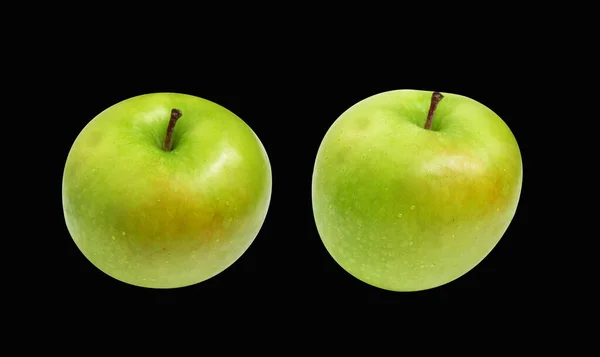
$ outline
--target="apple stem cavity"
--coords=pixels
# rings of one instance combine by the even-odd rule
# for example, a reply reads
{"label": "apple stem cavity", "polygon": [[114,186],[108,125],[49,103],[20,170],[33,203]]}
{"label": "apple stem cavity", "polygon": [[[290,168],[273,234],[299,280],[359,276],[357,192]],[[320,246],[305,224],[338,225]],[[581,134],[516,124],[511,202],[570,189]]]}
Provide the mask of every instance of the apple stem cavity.
{"label": "apple stem cavity", "polygon": [[432,94],[431,101],[427,118],[424,129],[425,128],[427,130],[431,130],[432,123],[434,114],[437,107],[439,103],[444,97],[441,93],[437,91]]}
{"label": "apple stem cavity", "polygon": [[178,119],[183,115],[181,111],[175,108],[171,110],[171,114],[169,123],[167,129],[164,145],[164,150],[168,152],[172,150],[172,146],[173,132],[175,125]]}

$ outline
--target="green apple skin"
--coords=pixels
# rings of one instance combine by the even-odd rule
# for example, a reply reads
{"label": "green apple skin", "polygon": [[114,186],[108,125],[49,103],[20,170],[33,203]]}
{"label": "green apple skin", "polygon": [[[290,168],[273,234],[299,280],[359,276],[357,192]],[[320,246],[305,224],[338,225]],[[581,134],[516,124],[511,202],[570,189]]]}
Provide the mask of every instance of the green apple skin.
{"label": "green apple skin", "polygon": [[343,113],[328,130],[318,150],[313,174],[312,191],[313,212],[318,231],[327,250],[341,267],[359,280],[382,289],[400,292],[422,291],[446,284],[462,276],[482,261],[500,240],[514,217],[520,196],[523,172],[521,154],[515,137],[502,119],[486,106],[464,96],[445,93],[435,112],[431,131],[424,128],[433,92],[417,90],[396,90],[381,93],[362,100]]}
{"label": "green apple skin", "polygon": [[[232,112],[210,101],[195,96],[173,93],[154,93],[127,99],[105,110],[88,123],[76,139],[67,157],[62,184],[63,209],[67,227],[76,245],[91,263],[113,278],[132,285],[151,288],[175,288],[197,284],[222,272],[239,258],[255,239],[266,217],[270,201],[272,182],[270,162],[262,143],[248,125]],[[175,124],[172,151],[162,149],[172,108],[180,109],[183,115]]]}

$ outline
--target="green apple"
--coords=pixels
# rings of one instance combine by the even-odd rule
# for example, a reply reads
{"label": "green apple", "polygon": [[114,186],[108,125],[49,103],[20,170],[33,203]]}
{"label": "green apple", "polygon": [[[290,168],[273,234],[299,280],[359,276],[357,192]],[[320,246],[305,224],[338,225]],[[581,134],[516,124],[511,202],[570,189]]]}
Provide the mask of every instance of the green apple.
{"label": "green apple", "polygon": [[515,215],[522,184],[522,159],[515,137],[502,119],[483,104],[461,95],[413,90],[395,90],[374,95],[359,102],[343,113],[328,130],[318,150],[313,174],[312,191],[313,212],[318,231],[327,250],[341,267],[359,280],[385,290],[409,292],[431,289],[448,283],[462,276],[482,261],[500,240]]}
{"label": "green apple", "polygon": [[90,262],[106,274],[125,283],[148,288],[177,288],[202,282],[222,272],[239,258],[255,239],[266,217],[271,195],[272,182],[270,162],[262,143],[249,126],[236,115],[219,105],[199,97],[174,93],[156,93],[133,97],[113,105],[92,119],[77,137],[67,157],[62,184],[63,209],[67,227],[76,245]]}

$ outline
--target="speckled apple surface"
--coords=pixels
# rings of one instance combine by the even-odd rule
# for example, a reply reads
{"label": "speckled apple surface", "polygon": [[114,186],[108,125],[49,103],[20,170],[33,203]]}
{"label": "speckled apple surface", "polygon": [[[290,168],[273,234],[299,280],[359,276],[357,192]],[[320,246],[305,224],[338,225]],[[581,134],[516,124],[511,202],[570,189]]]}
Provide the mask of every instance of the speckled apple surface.
{"label": "speckled apple surface", "polygon": [[424,128],[433,92],[414,90],[395,90],[374,95],[354,105],[340,116],[328,130],[319,148],[313,172],[312,194],[314,218],[321,238],[327,250],[340,266],[359,280],[380,288],[393,291],[418,291],[438,287],[459,278],[480,263],[498,243],[514,217],[520,196],[523,174],[521,154],[515,137],[503,120],[489,108],[474,100],[460,95],[445,93],[435,112],[430,131]]}
{"label": "speckled apple surface", "polygon": [[[270,201],[272,180],[269,159],[260,140],[246,123],[232,112],[208,100],[188,95],[172,93],[156,93],[134,97],[114,105],[101,113],[88,123],[76,139],[69,153],[64,170],[62,193],[65,221],[74,242],[89,261],[109,276],[132,285],[154,288],[175,288],[199,283],[222,272],[239,258],[255,239],[265,219]],[[174,127],[172,151],[165,151],[163,146],[172,108],[178,108],[183,114]]]}

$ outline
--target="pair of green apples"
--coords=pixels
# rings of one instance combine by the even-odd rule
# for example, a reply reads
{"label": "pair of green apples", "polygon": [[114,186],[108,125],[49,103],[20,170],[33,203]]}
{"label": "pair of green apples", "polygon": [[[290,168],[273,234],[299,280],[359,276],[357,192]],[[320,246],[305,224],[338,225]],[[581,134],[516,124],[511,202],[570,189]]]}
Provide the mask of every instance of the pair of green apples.
{"label": "pair of green apples", "polygon": [[[415,90],[395,90],[374,95],[352,106],[335,121],[323,138],[315,162],[312,185],[313,214],[322,241],[334,260],[354,277],[373,286],[392,291],[419,291],[441,286],[462,276],[483,260],[503,236],[516,212],[522,184],[522,159],[516,139],[503,120],[483,104],[461,95]],[[272,189],[271,168],[267,153],[258,137],[247,124],[232,112],[213,102],[193,96],[173,93],[155,93],[130,98],[105,110],[88,123],[76,139],[66,161],[62,185],[63,208],[67,227],[76,245],[91,263],[113,278],[137,286],[153,288],[178,288],[202,282],[222,272],[240,257],[256,237],[267,215]]]}

